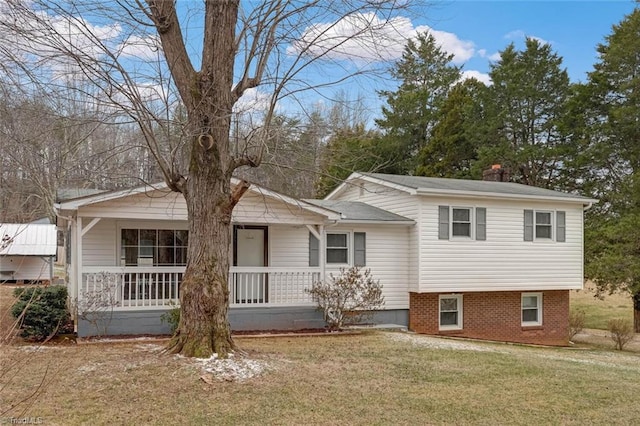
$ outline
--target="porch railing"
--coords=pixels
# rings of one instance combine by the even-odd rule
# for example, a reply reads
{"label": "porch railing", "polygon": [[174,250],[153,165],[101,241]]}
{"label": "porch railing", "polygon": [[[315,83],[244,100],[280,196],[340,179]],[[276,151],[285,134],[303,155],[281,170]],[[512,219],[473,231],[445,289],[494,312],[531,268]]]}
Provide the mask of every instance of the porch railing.
{"label": "porch railing", "polygon": [[[78,296],[78,308],[86,311],[111,309],[115,310],[137,308],[165,308],[179,305],[180,287],[184,273],[184,267],[85,267],[83,270],[81,288]],[[296,306],[313,304],[312,297],[304,290],[311,288],[312,284],[320,279],[320,268],[232,267],[229,276],[229,294],[230,306],[236,307],[247,306]]]}

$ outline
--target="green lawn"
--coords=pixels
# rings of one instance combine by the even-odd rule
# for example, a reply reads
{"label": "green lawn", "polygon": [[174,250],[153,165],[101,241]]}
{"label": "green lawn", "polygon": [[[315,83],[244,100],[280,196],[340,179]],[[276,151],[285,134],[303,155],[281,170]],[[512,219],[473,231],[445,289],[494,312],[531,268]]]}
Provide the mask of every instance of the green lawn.
{"label": "green lawn", "polygon": [[238,343],[252,361],[268,368],[261,375],[242,381],[220,381],[215,374],[207,374],[192,360],[160,354],[160,347],[143,342],[87,344],[48,348],[35,352],[23,347],[4,348],[0,365],[14,363],[11,375],[3,375],[0,393],[1,408],[6,409],[39,389],[38,396],[7,410],[1,417],[41,417],[46,424],[287,424],[362,424],[633,424],[640,418],[640,406],[636,402],[640,389],[640,354],[593,349],[543,348],[445,339],[402,333],[371,332],[360,335],[315,337],[237,338]]}
{"label": "green lawn", "polygon": [[584,290],[574,291],[571,292],[571,310],[583,310],[586,315],[585,319],[586,321],[585,328],[606,330],[608,321],[613,318],[623,318],[633,322],[633,305],[631,297],[626,293],[615,293],[611,295],[604,295],[603,299],[596,298],[593,285],[587,284]]}

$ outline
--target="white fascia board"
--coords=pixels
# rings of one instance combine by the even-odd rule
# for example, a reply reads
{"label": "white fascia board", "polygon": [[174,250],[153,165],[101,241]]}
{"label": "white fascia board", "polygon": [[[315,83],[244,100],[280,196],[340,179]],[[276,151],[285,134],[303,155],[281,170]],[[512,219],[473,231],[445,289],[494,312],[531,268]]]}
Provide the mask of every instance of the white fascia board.
{"label": "white fascia board", "polygon": [[101,202],[108,201],[132,195],[148,192],[151,190],[158,190],[167,189],[167,184],[163,182],[161,183],[145,185],[139,187],[123,190],[103,193],[56,203],[55,205],[58,210],[76,210],[80,207]]}
{"label": "white fascia board", "polygon": [[465,198],[486,198],[503,199],[526,200],[530,200],[556,202],[562,202],[580,204],[582,205],[591,204],[598,200],[586,198],[584,199],[579,199],[568,197],[558,197],[534,195],[514,194],[507,194],[491,192],[466,191],[454,190],[426,189],[422,188],[417,190],[417,195],[426,195],[446,197]]}
{"label": "white fascia board", "polygon": [[367,220],[363,219],[361,220],[349,219],[344,220],[340,220],[337,224],[351,224],[374,225],[399,225],[410,226],[415,225],[416,222],[413,220],[396,220],[392,221],[376,220]]}

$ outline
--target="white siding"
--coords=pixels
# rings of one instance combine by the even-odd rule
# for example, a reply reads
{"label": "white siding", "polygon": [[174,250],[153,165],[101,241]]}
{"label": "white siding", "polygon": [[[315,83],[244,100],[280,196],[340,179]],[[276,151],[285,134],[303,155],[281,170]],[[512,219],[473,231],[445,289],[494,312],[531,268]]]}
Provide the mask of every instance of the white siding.
{"label": "white siding", "polygon": [[[79,209],[79,216],[88,217],[126,218],[155,220],[187,220],[187,212],[186,203],[181,194],[161,191],[154,191],[144,194],[138,194],[90,205]],[[307,211],[300,206],[288,204],[281,200],[266,197],[258,193],[247,191],[233,210],[233,221],[237,223],[245,223],[274,224],[281,223],[304,224],[323,224],[324,216]]]}
{"label": "white siding", "polygon": [[[419,197],[410,194],[406,192],[373,183],[360,181],[353,185],[347,186],[343,192],[333,199],[339,200],[352,201],[360,201],[402,216],[418,221],[420,217],[420,208]],[[420,246],[418,242],[419,238],[419,227],[417,223],[406,230],[407,234],[409,251],[408,255],[409,273],[407,291],[418,291],[419,273]]]}
{"label": "white siding", "polygon": [[[353,259],[353,232],[366,232],[366,268],[371,269],[372,276],[383,284],[383,294],[385,298],[385,309],[408,309],[409,305],[409,253],[410,249],[408,243],[409,227],[389,225],[363,226],[355,226],[351,227],[344,225],[326,228],[326,232],[350,232],[350,248],[349,255],[351,263]],[[326,270],[328,279],[330,273],[339,274],[339,266],[327,265]]]}
{"label": "white siding", "polygon": [[50,267],[47,261],[38,256],[0,256],[0,272],[2,272],[0,279],[0,284],[3,279],[12,280],[50,280]]}
{"label": "white siding", "polygon": [[[82,247],[83,254],[82,261],[82,266],[116,266],[116,241],[117,237],[116,220],[112,219],[102,219],[95,225],[83,236]],[[83,226],[86,226],[91,221],[83,218]]]}
{"label": "white siding", "polygon": [[309,232],[307,228],[303,226],[294,227],[292,226],[276,226],[269,226],[269,236],[270,266],[277,267],[309,267]]}
{"label": "white siding", "polygon": [[[582,224],[582,205],[537,202],[481,200],[471,199],[422,197],[420,292],[436,292],[571,289],[582,288],[583,279]],[[463,239],[438,240],[438,205],[450,205],[464,207],[483,207],[487,209],[486,241]],[[566,212],[566,242],[540,241],[527,242],[523,240],[524,209],[561,210]]]}

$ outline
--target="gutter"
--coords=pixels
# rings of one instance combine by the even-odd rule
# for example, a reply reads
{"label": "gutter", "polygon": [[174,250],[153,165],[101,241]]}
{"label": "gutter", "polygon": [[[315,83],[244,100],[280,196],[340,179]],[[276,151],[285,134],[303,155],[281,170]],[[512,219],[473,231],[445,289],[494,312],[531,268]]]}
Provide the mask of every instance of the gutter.
{"label": "gutter", "polygon": [[588,201],[591,204],[598,200],[583,198],[585,199],[580,199],[564,197],[553,197],[538,195],[505,194],[492,192],[465,191],[453,190],[420,189],[419,189],[415,192],[419,195],[427,195],[447,197],[468,198],[483,198],[504,199],[527,200],[532,200],[554,202],[558,202],[579,203],[583,204]]}

